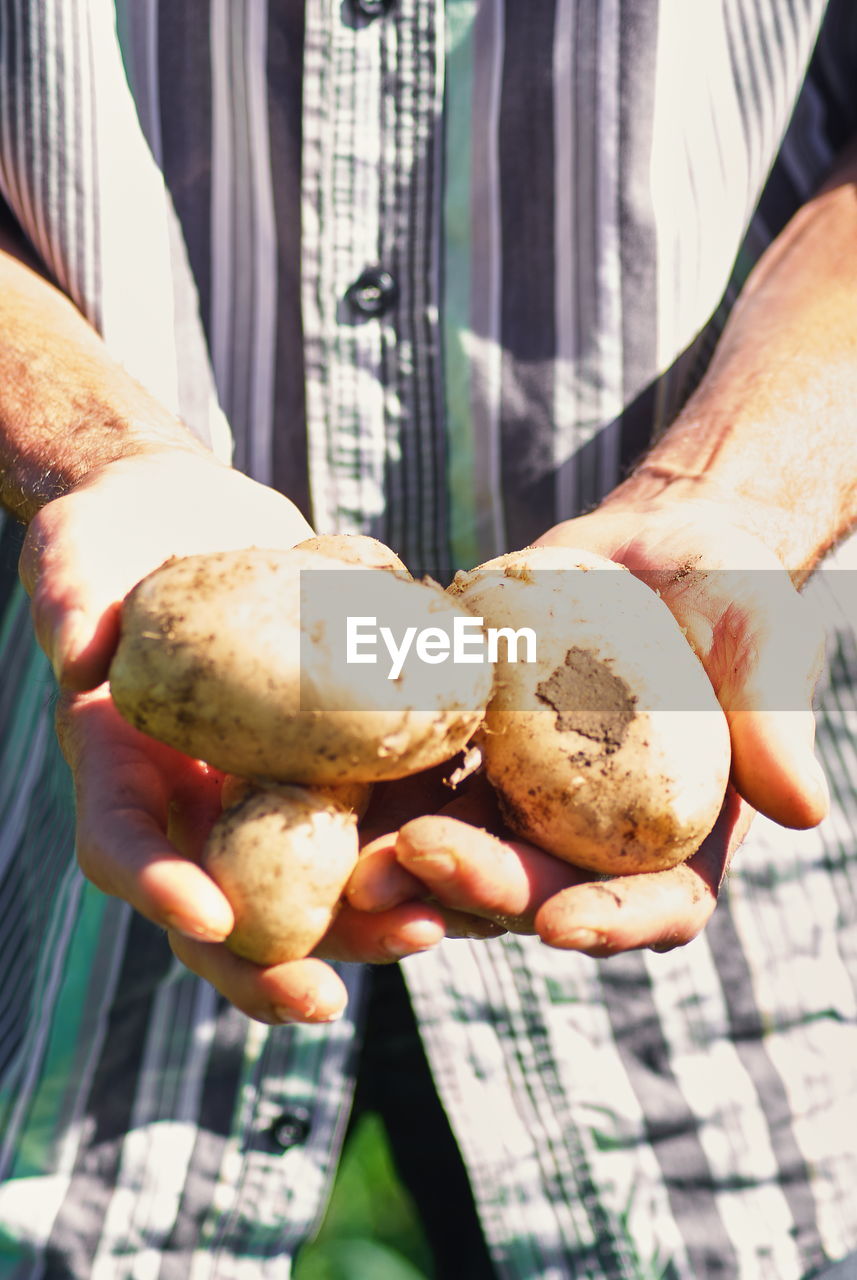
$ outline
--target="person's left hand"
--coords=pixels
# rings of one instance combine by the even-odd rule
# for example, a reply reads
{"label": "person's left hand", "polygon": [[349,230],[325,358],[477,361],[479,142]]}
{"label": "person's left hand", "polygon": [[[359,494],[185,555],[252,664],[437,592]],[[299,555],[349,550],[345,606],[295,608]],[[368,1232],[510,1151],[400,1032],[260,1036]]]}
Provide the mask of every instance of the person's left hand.
{"label": "person's left hand", "polygon": [[[573,866],[514,836],[503,823],[493,792],[482,777],[467,781],[460,795],[432,814],[414,818],[397,830],[367,842],[347,889],[348,901],[362,912],[384,911],[421,897],[468,920],[482,914],[510,932],[539,935],[550,945],[601,956],[639,947],[667,950],[691,940],[704,926],[714,908],[726,866],[747,832],[753,813],[731,786],[716,826],[699,850],[685,863],[666,871],[607,879]],[[389,784],[388,794],[401,784]],[[472,928],[465,936],[478,936]]]}
{"label": "person's left hand", "polygon": [[392,822],[368,844],[347,888],[349,902],[367,912],[426,895],[443,906],[490,917],[514,930],[537,933],[550,945],[601,955],[642,946],[663,950],[688,942],[701,931],[713,911],[728,864],[758,809],[785,826],[799,828],[817,825],[828,808],[826,784],[813,754],[814,722],[810,703],[820,665],[823,636],[779,561],[724,503],[649,504],[645,510],[616,504],[552,529],[540,541],[596,551],[625,565],[659,591],[705,666],[729,722],[732,745],[732,781],[714,829],[689,861],[666,871],[603,880],[512,837],[502,824],[491,789],[478,777],[458,797],[395,830]]}

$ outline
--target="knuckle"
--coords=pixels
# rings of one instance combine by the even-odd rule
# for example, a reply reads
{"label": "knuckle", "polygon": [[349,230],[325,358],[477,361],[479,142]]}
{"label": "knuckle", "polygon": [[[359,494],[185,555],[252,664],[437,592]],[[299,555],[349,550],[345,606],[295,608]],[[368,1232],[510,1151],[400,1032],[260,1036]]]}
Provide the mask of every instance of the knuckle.
{"label": "knuckle", "polygon": [[85,841],[78,840],[77,847],[77,859],[80,870],[84,877],[100,891],[111,896],[116,896],[109,878],[105,872],[103,861],[96,850]]}

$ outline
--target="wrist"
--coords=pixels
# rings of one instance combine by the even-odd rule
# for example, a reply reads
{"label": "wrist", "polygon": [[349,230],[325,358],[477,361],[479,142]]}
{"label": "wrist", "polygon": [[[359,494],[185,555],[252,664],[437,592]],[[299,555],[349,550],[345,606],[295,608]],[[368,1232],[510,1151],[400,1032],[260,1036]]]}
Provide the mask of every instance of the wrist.
{"label": "wrist", "polygon": [[177,419],[155,401],[121,411],[102,403],[90,404],[80,411],[76,420],[60,429],[62,419],[55,420],[50,431],[32,432],[30,446],[14,453],[0,469],[0,503],[26,525],[46,505],[84,485],[106,468],[136,457],[195,457],[220,465],[207,448]]}

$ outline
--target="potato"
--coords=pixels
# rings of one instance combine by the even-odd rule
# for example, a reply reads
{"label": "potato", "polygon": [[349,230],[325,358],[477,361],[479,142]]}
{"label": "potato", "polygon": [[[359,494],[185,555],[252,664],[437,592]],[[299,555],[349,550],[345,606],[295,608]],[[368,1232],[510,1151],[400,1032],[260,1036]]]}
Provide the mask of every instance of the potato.
{"label": "potato", "polygon": [[205,846],[202,865],[221,888],[235,912],[235,926],[225,943],[235,953],[260,965],[272,965],[308,956],[327,931],[338,909],[341,894],[359,856],[356,816],[324,795],[296,787],[280,787],[275,790],[251,790],[218,818]]}
{"label": "potato", "polygon": [[296,545],[298,550],[314,551],[335,559],[344,564],[358,564],[368,568],[383,568],[394,569],[410,578],[411,576],[404,563],[390,548],[378,540],[365,535],[349,534],[326,534],[312,537]]}
{"label": "potato", "polygon": [[[373,790],[372,784],[356,782],[316,787],[311,788],[313,794],[327,797],[346,810],[351,810],[358,820],[364,816],[370,803]],[[223,783],[221,798],[222,807],[226,809],[236,805],[253,792],[261,790],[276,790],[276,784],[266,779],[247,779],[232,775],[227,775]]]}
{"label": "potato", "polygon": [[391,680],[388,654],[379,647],[375,666],[346,662],[345,619],[368,615],[393,630],[451,627],[454,617],[467,617],[436,584],[414,582],[406,574],[351,565],[312,550],[252,550],[171,560],[139,584],[123,603],[120,641],[109,675],[116,708],[138,729],[229,774],[319,785],[397,778],[428,768],[453,756],[465,745],[481,718],[491,690],[491,665],[406,663],[398,677]]}
{"label": "potato", "polygon": [[528,549],[492,562],[458,578],[451,591],[489,627],[532,628],[537,636],[537,662],[510,661],[500,642],[495,691],[478,738],[488,779],[496,790],[505,820],[515,833],[567,861],[600,873],[621,874],[664,869],[688,858],[711,829],[722,804],[730,766],[729,730],[707,676],[669,610],[652,591],[622,567],[593,553],[548,547]]}

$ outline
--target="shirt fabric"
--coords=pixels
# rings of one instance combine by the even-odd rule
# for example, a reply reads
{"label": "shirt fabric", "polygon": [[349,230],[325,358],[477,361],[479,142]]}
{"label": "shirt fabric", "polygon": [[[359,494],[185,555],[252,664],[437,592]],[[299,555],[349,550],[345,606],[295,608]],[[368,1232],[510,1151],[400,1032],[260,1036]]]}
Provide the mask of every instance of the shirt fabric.
{"label": "shirt fabric", "polygon": [[[100,330],[112,354],[221,454],[294,498],[318,527],[380,535],[415,569],[442,575],[519,545],[598,500],[695,386],[749,265],[815,186],[857,123],[857,18],[847,0],[445,0],[397,0],[389,5],[313,0],[0,0],[0,191],[55,279]],[[835,794],[832,816],[816,831],[795,834],[758,819],[703,936],[671,954],[631,953],[602,961],[548,949],[532,938],[450,942],[403,965],[435,1078],[462,1151],[500,1277],[798,1280],[857,1246],[857,845],[855,648],[845,574],[829,572],[809,588],[833,624],[829,670],[819,704],[819,753]],[[322,1211],[348,1111],[362,971],[343,967],[352,997],[347,1018],[333,1026],[269,1028],[250,1022],[174,962],[161,932],[83,881],[74,863],[71,787],[51,731],[52,686],[13,573],[19,532],[9,521],[2,530],[3,608],[0,636],[0,1277],[281,1278]],[[390,305],[377,316],[353,309],[350,286],[375,267],[392,275]]]}

